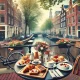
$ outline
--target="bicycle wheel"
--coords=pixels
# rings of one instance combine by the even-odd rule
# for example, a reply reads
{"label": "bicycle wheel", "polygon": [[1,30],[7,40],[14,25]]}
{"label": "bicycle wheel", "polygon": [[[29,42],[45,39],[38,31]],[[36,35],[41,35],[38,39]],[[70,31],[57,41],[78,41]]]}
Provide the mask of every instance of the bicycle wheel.
{"label": "bicycle wheel", "polygon": [[14,70],[14,68],[13,68],[15,63],[20,59],[22,59],[20,58],[24,55],[20,52],[17,51],[12,53],[8,56],[7,61],[7,63],[10,68]]}

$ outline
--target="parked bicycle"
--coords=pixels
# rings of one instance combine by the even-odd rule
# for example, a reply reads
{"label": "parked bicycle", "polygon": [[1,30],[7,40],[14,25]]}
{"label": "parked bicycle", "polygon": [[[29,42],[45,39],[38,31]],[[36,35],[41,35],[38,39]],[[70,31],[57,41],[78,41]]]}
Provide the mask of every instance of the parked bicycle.
{"label": "parked bicycle", "polygon": [[2,57],[0,53],[0,62],[1,60],[0,64],[1,62],[4,66],[8,66],[9,68],[14,69],[12,65],[18,61],[16,60],[18,60],[23,56],[24,56],[22,52],[22,50],[15,50],[11,48],[7,48],[9,49],[9,53],[7,58],[6,59],[3,55]]}

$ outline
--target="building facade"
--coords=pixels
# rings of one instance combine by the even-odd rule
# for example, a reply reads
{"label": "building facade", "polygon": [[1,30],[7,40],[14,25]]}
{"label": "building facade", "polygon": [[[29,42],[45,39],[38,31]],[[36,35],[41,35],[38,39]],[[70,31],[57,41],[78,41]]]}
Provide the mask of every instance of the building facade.
{"label": "building facade", "polygon": [[80,38],[80,7],[78,3],[76,1],[73,5],[72,0],[70,0],[69,4],[69,8],[65,11],[67,11],[67,34],[71,36],[75,36],[79,38]]}
{"label": "building facade", "polygon": [[61,11],[57,11],[56,10],[55,15],[52,19],[53,24],[54,26],[52,30],[54,34],[55,35],[59,35],[60,31],[60,15]]}
{"label": "building facade", "polygon": [[61,9],[60,20],[60,34],[63,36],[67,35],[66,34],[67,23],[66,18],[66,8],[68,8],[68,5],[62,5]]}
{"label": "building facade", "polygon": [[15,6],[12,0],[0,0],[0,40],[2,40],[8,37],[12,37],[12,36],[15,31],[15,26],[13,25],[17,24],[15,22],[15,17],[18,15],[19,15],[17,19],[16,22],[17,20],[18,24],[17,27],[21,26],[20,21],[21,23],[21,18],[20,20],[21,16],[20,18],[21,15],[18,14],[22,14],[21,13],[20,11],[19,13],[15,14],[15,10],[14,9],[16,9],[17,11],[18,12],[17,7],[15,8]]}

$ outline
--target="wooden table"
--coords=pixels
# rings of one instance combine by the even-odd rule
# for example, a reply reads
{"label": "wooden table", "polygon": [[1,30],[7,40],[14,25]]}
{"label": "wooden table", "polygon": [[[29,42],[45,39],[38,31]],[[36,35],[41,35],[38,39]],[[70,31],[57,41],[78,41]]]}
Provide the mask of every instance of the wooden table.
{"label": "wooden table", "polygon": [[[60,79],[67,76],[71,73],[71,70],[70,71],[63,71],[58,69],[58,68],[48,69],[48,72],[46,76],[44,79],[41,79],[41,78],[33,78],[33,77],[26,76],[18,73],[23,67],[19,67],[17,66],[17,63],[14,65],[14,69],[17,74],[21,77],[25,79],[29,79],[29,80],[57,80],[57,79]],[[55,71],[55,72],[51,73],[52,71]],[[54,76],[51,76],[51,74]],[[58,70],[59,72],[56,71]],[[59,73],[59,72],[61,72]],[[60,73],[62,73],[60,74]],[[54,74],[53,74],[54,73]],[[56,75],[57,74],[57,75]],[[62,75],[61,75],[62,74]],[[55,76],[54,75],[55,75]]]}

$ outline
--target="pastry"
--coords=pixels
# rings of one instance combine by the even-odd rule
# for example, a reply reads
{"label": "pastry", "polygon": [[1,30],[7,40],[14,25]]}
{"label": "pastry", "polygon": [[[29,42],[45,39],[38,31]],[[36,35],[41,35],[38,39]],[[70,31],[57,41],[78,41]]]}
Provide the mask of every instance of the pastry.
{"label": "pastry", "polygon": [[23,71],[23,73],[25,73],[29,71],[29,69],[30,68],[26,67],[25,68]]}
{"label": "pastry", "polygon": [[25,64],[25,61],[24,60],[20,60],[19,63],[19,65],[21,65]]}
{"label": "pastry", "polygon": [[40,72],[42,72],[46,71],[46,68],[45,67],[41,65],[38,65],[34,67]]}
{"label": "pastry", "polygon": [[29,74],[32,75],[36,75],[40,72],[36,69],[33,69],[29,71]]}
{"label": "pastry", "polygon": [[58,59],[60,61],[64,61],[64,57],[63,56],[59,56]]}
{"label": "pastry", "polygon": [[35,68],[35,65],[31,64],[28,65],[29,70],[31,70]]}
{"label": "pastry", "polygon": [[36,67],[32,64],[28,64],[23,70],[23,73],[29,72],[29,70],[31,70],[35,68]]}
{"label": "pastry", "polygon": [[24,60],[26,60],[30,57],[28,56],[23,56],[22,59]]}

